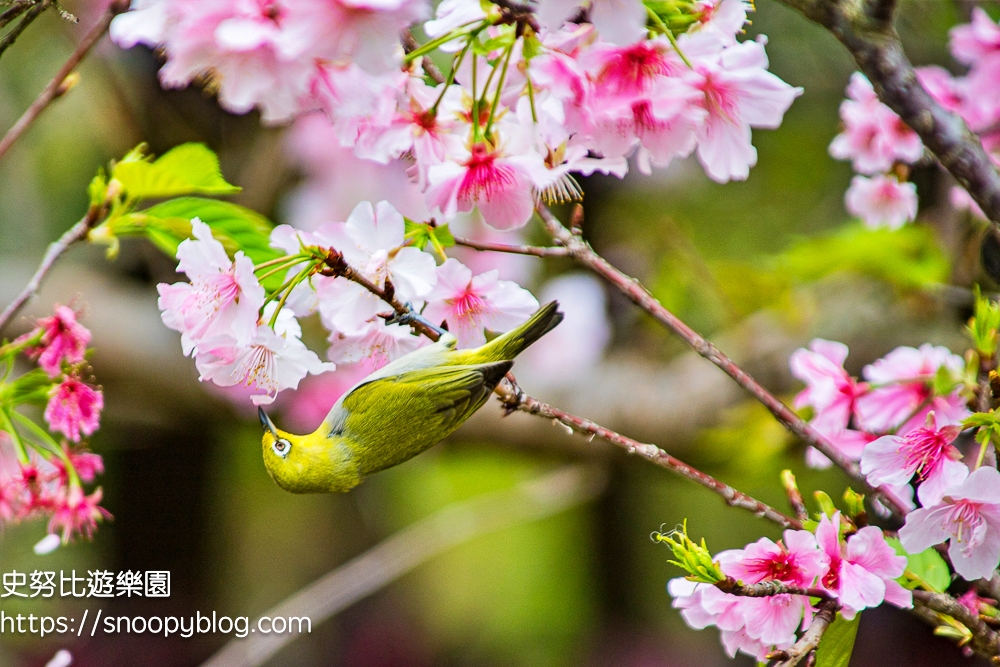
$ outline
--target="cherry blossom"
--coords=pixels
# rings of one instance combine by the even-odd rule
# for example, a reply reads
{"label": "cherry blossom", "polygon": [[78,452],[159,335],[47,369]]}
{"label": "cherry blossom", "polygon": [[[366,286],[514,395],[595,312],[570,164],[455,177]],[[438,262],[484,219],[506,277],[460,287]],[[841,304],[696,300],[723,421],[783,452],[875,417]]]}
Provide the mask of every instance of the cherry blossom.
{"label": "cherry blossom", "polygon": [[264,303],[264,290],[254,275],[254,263],[239,250],[231,261],[221,243],[214,238],[208,225],[196,218],[191,221],[193,238],[181,242],[177,249],[178,270],[186,274],[191,283],[158,284],[159,299],[158,304],[165,325],[182,333],[182,347],[185,354],[190,354],[198,343],[204,339],[222,335],[231,337],[239,344],[246,344],[253,335],[256,328],[259,312]]}
{"label": "cherry blossom", "polygon": [[961,483],[948,489],[943,497],[936,504],[913,511],[907,516],[905,524],[899,531],[899,539],[909,553],[919,553],[932,546],[949,540],[949,557],[957,573],[968,581],[991,577],[1000,560],[1000,472],[990,467],[982,467],[972,473]]}
{"label": "cherry blossom", "polygon": [[884,484],[904,484],[915,476],[920,483],[917,496],[925,507],[937,503],[949,487],[960,483],[968,476],[968,468],[960,461],[961,453],[952,443],[961,431],[961,426],[945,426],[939,429],[932,414],[924,427],[914,429],[903,435],[889,435],[881,437],[865,447],[861,460],[861,469],[870,484],[877,486]]}
{"label": "cherry blossom", "polygon": [[103,396],[100,390],[85,383],[74,375],[70,375],[52,389],[43,416],[53,431],[58,431],[74,442],[79,442],[83,435],[90,435],[99,428],[100,413],[104,406]]}
{"label": "cherry blossom", "polygon": [[539,5],[539,18],[546,27],[555,30],[586,6],[589,19],[604,39],[615,44],[629,44],[642,37],[645,29],[647,14],[643,3],[639,0],[540,0]]}
{"label": "cherry blossom", "polygon": [[869,80],[859,72],[854,72],[847,88],[848,99],[841,104],[840,115],[845,130],[833,139],[829,147],[830,155],[841,160],[851,160],[854,168],[859,173],[869,175],[889,171],[895,162],[913,163],[920,159],[923,153],[923,145],[918,135],[904,123],[892,110],[880,102]]}
{"label": "cherry blossom", "polygon": [[918,207],[918,203],[915,184],[907,182],[901,183],[896,177],[879,174],[871,178],[856,176],[852,179],[851,184],[845,195],[845,206],[848,212],[858,217],[870,228],[881,228],[897,229],[906,223],[915,219]]}
{"label": "cherry blossom", "polygon": [[792,354],[789,361],[792,375],[806,383],[806,388],[795,397],[795,408],[812,407],[815,413],[811,422],[814,426],[841,429],[846,428],[854,408],[854,401],[868,390],[866,383],[859,383],[844,370],[843,366],[848,354],[848,347],[842,343],[815,338],[810,344],[809,350],[799,349]]}
{"label": "cherry blossom", "polygon": [[779,126],[785,113],[802,89],[791,86],[767,70],[768,62],[764,47],[765,40],[742,42],[723,50],[717,57],[698,60],[693,67],[699,76],[695,86],[704,93],[703,106],[709,116],[698,132],[698,158],[709,176],[719,182],[746,179],[757,158],[756,150],[751,143],[751,128],[773,129]]}
{"label": "cherry blossom", "polygon": [[304,376],[334,370],[335,364],[322,362],[314,352],[308,349],[293,331],[280,334],[269,326],[263,324],[258,326],[248,345],[238,345],[230,338],[222,336],[204,341],[199,346],[195,361],[203,381],[210,381],[222,387],[238,385],[254,388],[258,392],[250,397],[255,406],[273,402],[278,392],[290,388],[296,388]]}
{"label": "cherry blossom", "polygon": [[329,338],[330,346],[327,354],[329,359],[339,364],[356,364],[367,372],[372,372],[384,366],[390,362],[428,343],[428,339],[414,335],[410,327],[395,324],[387,325],[380,319],[376,319],[364,331],[352,335],[337,331],[332,332]]}
{"label": "cherry blossom", "polygon": [[838,511],[832,518],[823,515],[816,530],[816,539],[827,559],[826,571],[820,578],[821,585],[839,598],[842,605],[841,613],[849,619],[862,609],[879,606],[884,600],[900,607],[912,607],[912,594],[895,580],[906,570],[907,560],[904,556],[898,556],[891,546],[887,544],[881,529],[871,526],[863,527],[844,541],[840,533],[841,517]]}
{"label": "cherry blossom", "polygon": [[449,331],[457,337],[459,347],[474,347],[486,343],[484,331],[503,332],[510,330],[527,319],[539,306],[537,299],[529,292],[512,282],[498,280],[498,271],[492,271],[476,276],[456,259],[450,257],[437,269],[437,284],[427,296],[428,303],[423,315],[434,323],[447,322]]}
{"label": "cherry blossom", "polygon": [[103,495],[100,487],[87,496],[79,486],[71,486],[60,494],[56,501],[52,516],[48,525],[48,533],[60,533],[64,543],[70,541],[75,535],[81,535],[90,539],[95,531],[98,522],[111,518],[111,514],[99,505]]}
{"label": "cherry blossom", "polygon": [[[916,425],[922,425],[930,406],[926,403],[933,398],[933,382],[939,371],[957,380],[964,367],[964,360],[944,347],[925,344],[918,348],[900,347],[863,369],[863,375],[873,389],[856,400],[856,415],[863,430],[875,433],[883,433],[917,417],[921,420]],[[936,408],[936,419],[939,426],[955,423],[968,415],[960,398],[956,400],[950,396]]]}
{"label": "cherry blossom", "polygon": [[77,321],[77,313],[69,307],[56,304],[53,316],[39,319],[36,328],[18,340],[32,339],[41,334],[39,345],[28,352],[32,356],[36,356],[39,366],[54,378],[62,374],[62,363],[77,364],[84,361],[86,349],[91,337],[91,332]]}

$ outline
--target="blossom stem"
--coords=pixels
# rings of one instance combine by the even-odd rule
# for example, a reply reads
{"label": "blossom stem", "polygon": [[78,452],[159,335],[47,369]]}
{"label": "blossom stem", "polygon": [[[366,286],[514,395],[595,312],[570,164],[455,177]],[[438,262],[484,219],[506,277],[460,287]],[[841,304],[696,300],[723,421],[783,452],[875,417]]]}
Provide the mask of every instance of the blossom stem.
{"label": "blossom stem", "polygon": [[[471,34],[478,31],[481,23],[483,28],[489,23],[480,19],[476,19],[460,26],[454,30],[430,41],[404,55],[403,62],[409,62],[432,51],[442,45],[448,42]],[[467,29],[468,26],[477,25],[476,29]]]}
{"label": "blossom stem", "polygon": [[287,288],[279,300],[276,308],[269,321],[269,326],[273,329],[280,313],[291,293],[295,288],[299,284],[310,275],[317,270],[317,266],[311,265],[301,270],[289,283]]}
{"label": "blossom stem", "polygon": [[14,447],[19,463],[26,465],[30,463],[30,459],[28,455],[17,431],[12,422],[8,411],[4,409],[0,409],[0,426],[10,437]]}
{"label": "blossom stem", "polygon": [[39,330],[32,336],[14,341],[5,345],[0,346],[0,360],[16,354],[27,348],[31,347],[41,342],[45,331]]}
{"label": "blossom stem", "polygon": [[794,435],[824,454],[877,497],[899,517],[906,516],[908,508],[888,490],[872,488],[861,474],[858,464],[847,457],[823,436],[714,345],[665,308],[639,281],[623,273],[594,251],[587,242],[564,226],[544,204],[538,204],[537,209],[548,231],[558,245],[566,248],[570,256],[605,279],[625,294],[637,305],[683,339],[692,349],[722,370],[764,405],[781,424]]}
{"label": "blossom stem", "polygon": [[313,254],[300,253],[287,255],[270,260],[257,264],[254,268],[255,273],[264,268],[271,267],[279,265],[292,264],[296,263],[301,260],[312,258]]}
{"label": "blossom stem", "polygon": [[[302,261],[301,259],[275,268],[258,277],[258,282],[262,282],[272,276],[288,270]],[[284,286],[283,284],[282,287],[278,288],[275,293],[279,292]]]}
{"label": "blossom stem", "polygon": [[465,45],[455,58],[440,93],[429,111],[436,116],[438,108],[443,100],[445,95],[450,87],[454,82],[457,71],[471,47],[473,41],[479,33],[472,33],[471,39],[467,41]]}
{"label": "blossom stem", "polygon": [[[48,433],[32,420],[25,416],[15,411],[11,413],[14,418],[32,432],[44,449],[36,448],[36,451],[43,455],[49,452],[61,459],[66,468],[67,474],[69,478],[70,485],[82,488],[82,483],[69,457],[63,449]],[[46,456],[46,458],[51,458],[51,456]]]}
{"label": "blossom stem", "polygon": [[521,245],[511,245],[481,242],[469,239],[455,237],[455,244],[483,251],[489,251],[533,256],[540,257],[564,257],[568,256],[568,252],[566,248],[560,247],[544,247]]}
{"label": "blossom stem", "polygon": [[477,83],[478,69],[477,64],[478,60],[475,54],[473,54],[471,71],[472,89],[472,96],[471,117],[473,129],[473,144],[478,143],[481,136],[480,120],[479,113],[479,108],[480,99],[477,90]]}
{"label": "blossom stem", "polygon": [[[485,131],[485,135],[489,137],[502,93],[515,42],[513,42],[507,48],[499,79],[487,122]],[[486,87],[488,90],[489,80]],[[486,94],[486,90],[484,90],[484,95]]]}
{"label": "blossom stem", "polygon": [[128,0],[115,0],[97,22],[84,37],[70,56],[31,105],[9,130],[0,142],[0,158],[6,153],[11,146],[49,105],[68,91],[71,86],[67,79],[94,45],[101,39],[115,16],[127,10],[130,4]]}
{"label": "blossom stem", "polygon": [[532,118],[533,123],[538,123],[538,118],[535,103],[534,88],[530,74],[530,66],[528,70],[525,74],[526,80],[526,85]]}
{"label": "blossom stem", "polygon": [[661,17],[650,7],[646,6],[647,12],[661,33],[665,35],[668,39],[675,51],[689,69],[693,69],[693,65],[680,48],[672,31],[663,21]]}

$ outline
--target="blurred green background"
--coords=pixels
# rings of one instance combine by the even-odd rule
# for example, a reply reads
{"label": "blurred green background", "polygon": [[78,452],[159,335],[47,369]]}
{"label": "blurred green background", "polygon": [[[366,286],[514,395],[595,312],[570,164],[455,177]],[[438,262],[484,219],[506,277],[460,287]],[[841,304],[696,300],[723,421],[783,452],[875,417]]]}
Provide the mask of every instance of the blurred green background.
{"label": "blurred green background", "polygon": [[[92,447],[105,458],[104,492],[113,519],[93,539],[39,558],[30,548],[45,532],[39,522],[6,529],[0,539],[0,569],[169,569],[174,575],[170,600],[114,599],[102,607],[107,614],[190,615],[200,611],[253,617],[394,532],[456,501],[513,486],[575,461],[588,464],[605,483],[597,498],[560,514],[473,539],[430,561],[295,641],[267,664],[297,666],[655,666],[728,664],[715,632],[686,629],[665,593],[665,581],[680,574],[649,533],[684,521],[716,551],[778,533],[769,523],[725,506],[709,492],[601,443],[566,437],[562,430],[516,416],[501,424],[494,414],[478,418],[440,446],[342,496],[292,496],[275,487],[262,465],[257,423],[203,387],[173,333],[158,323],[155,283],[175,280],[172,261],[144,242],[129,241],[113,263],[96,247],[74,247],[26,314],[38,316],[58,300],[84,307],[97,351],[93,364],[108,406]],[[923,223],[901,234],[865,235],[849,224],[841,202],[851,169],[826,155],[852,62],[832,36],[779,4],[759,2],[748,37],[766,33],[773,72],[805,90],[778,131],[754,133],[760,160],[747,183],[714,184],[690,161],[649,177],[587,181],[586,234],[611,261],[649,285],[664,303],[747,365],[770,387],[790,399],[797,388],[787,373],[787,354],[817,335],[849,342],[851,372],[898,345],[935,342],[963,352],[963,305],[932,286],[943,281],[967,286],[975,278],[975,225],[945,208],[945,179],[931,168],[918,173]],[[86,185],[98,167],[145,140],[157,155],[183,141],[203,141],[219,153],[227,179],[245,188],[235,200],[280,221],[282,196],[300,179],[284,152],[281,129],[262,128],[256,115],[228,116],[201,90],[162,91],[156,81],[157,58],[146,49],[123,52],[105,41],[81,67],[82,83],[44,115],[0,162],[0,294],[5,302],[22,286],[49,242],[83,215]],[[837,498],[844,487],[842,474],[805,470],[802,448],[724,378],[614,292],[608,294],[615,335],[605,362],[577,385],[540,396],[660,446],[765,501],[785,509],[777,472],[791,467],[805,492],[821,487]],[[60,647],[72,649],[77,665],[197,665],[223,644],[221,635],[166,639],[147,635],[49,638],[0,635],[0,665],[41,665]],[[83,18],[73,27],[49,11],[0,60],[0,127],[9,128],[71,51],[96,8],[66,3]],[[853,666],[966,664],[959,651],[901,612],[883,609],[865,613]],[[948,64],[947,29],[965,16],[968,6],[939,0],[903,0],[899,27],[914,62]],[[78,614],[96,604],[59,598],[0,607],[39,614]],[[630,390],[595,400],[601,384],[641,368]],[[544,277],[572,268],[555,260],[540,267]]]}

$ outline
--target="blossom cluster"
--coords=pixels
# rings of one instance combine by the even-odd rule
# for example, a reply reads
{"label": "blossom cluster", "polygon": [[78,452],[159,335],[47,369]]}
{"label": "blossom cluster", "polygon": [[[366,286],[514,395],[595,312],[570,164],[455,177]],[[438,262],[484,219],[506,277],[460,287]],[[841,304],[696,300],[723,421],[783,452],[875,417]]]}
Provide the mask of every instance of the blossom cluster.
{"label": "blossom cluster", "polygon": [[[111,516],[99,505],[103,492],[99,487],[88,494],[83,488],[104,470],[102,458],[77,443],[97,430],[103,405],[102,391],[84,379],[86,351],[92,334],[77,321],[77,313],[68,306],[57,305],[52,316],[40,319],[33,330],[0,348],[0,517],[4,522],[15,522],[45,516],[49,516],[48,531],[66,543],[76,535],[91,536],[98,522]],[[49,429],[44,429],[17,410],[21,404],[44,403],[43,417]],[[33,361],[38,367],[12,378],[15,363],[20,356]]]}
{"label": "blossom cluster", "polygon": [[[258,106],[265,121],[282,122],[309,111],[323,110],[341,146],[350,147],[357,157],[382,164],[403,160],[429,212],[448,222],[458,213],[477,209],[488,224],[504,230],[525,226],[538,199],[548,202],[578,199],[582,193],[575,177],[598,172],[624,177],[631,157],[643,173],[695,152],[708,176],[719,182],[746,178],[757,157],[751,141],[752,128],[776,128],[800,91],[769,72],[764,39],[738,41],[750,5],[744,0],[662,3],[674,9],[664,17],[638,0],[591,2],[582,16],[579,3],[549,0],[538,4],[537,18],[514,17],[509,9],[486,2],[445,1],[438,4],[435,16],[418,25],[431,40],[405,55],[396,37],[405,28],[429,17],[429,3],[414,0],[368,1],[275,0],[270,2],[137,0],[131,11],[115,19],[111,36],[125,48],[140,43],[160,48],[167,58],[160,79],[167,86],[186,85],[199,76],[210,79],[223,106],[238,113]],[[433,66],[425,58],[437,49],[451,59],[450,70],[442,82],[427,74]]]}
{"label": "blossom cluster", "polygon": [[684,577],[669,581],[668,590],[686,622],[695,629],[718,626],[724,648],[731,657],[742,651],[763,663],[772,651],[788,648],[796,641],[796,631],[808,626],[815,611],[810,593],[821,593],[836,599],[844,616],[852,619],[859,611],[888,602],[900,607],[912,607],[912,594],[897,581],[906,569],[906,558],[898,555],[886,541],[881,529],[870,525],[859,529],[836,512],[831,516],[823,515],[813,533],[807,530],[787,530],[777,543],[764,537],[742,549],[720,552],[713,557],[724,575],[744,585],[779,582],[806,592],[750,597],[725,592],[712,583],[697,583]]}
{"label": "blossom cluster", "polygon": [[[924,148],[918,136],[890,109],[878,101],[870,82],[860,73],[854,73],[847,88],[847,98],[839,109],[844,130],[835,137],[829,148],[832,157],[850,161],[857,174],[845,196],[846,209],[872,226],[898,227],[915,218],[918,204],[915,184],[905,181],[910,168],[924,157]],[[1000,26],[981,8],[974,8],[970,23],[956,26],[950,31],[950,50],[955,60],[969,69],[964,76],[955,76],[940,66],[917,67],[917,78],[926,92],[946,109],[959,115],[979,138],[985,150],[995,164],[1000,165],[1000,78]],[[950,202],[957,208],[970,210],[979,217],[985,217],[969,195],[959,186],[953,186]]]}
{"label": "blossom cluster", "polygon": [[[254,404],[271,403],[282,389],[296,388],[304,377],[332,370],[339,364],[370,372],[429,341],[413,335],[409,327],[386,322],[389,306],[369,288],[338,273],[336,266],[346,267],[379,290],[387,290],[437,324],[443,324],[456,336],[460,348],[485,344],[485,331],[504,332],[522,322],[539,307],[534,295],[512,282],[499,280],[495,270],[476,275],[456,258],[437,256],[415,246],[406,234],[406,219],[384,200],[375,205],[362,201],[344,222],[330,222],[309,233],[283,224],[272,231],[270,244],[284,255],[256,266],[240,250],[231,259],[208,225],[197,219],[192,220],[193,237],[177,247],[178,269],[189,281],[159,285],[159,305],[165,325],[180,332],[183,351],[193,356],[202,380],[221,386],[249,386]],[[305,345],[299,320],[316,313],[328,334],[327,363]],[[266,291],[261,281],[277,275],[282,285]]]}

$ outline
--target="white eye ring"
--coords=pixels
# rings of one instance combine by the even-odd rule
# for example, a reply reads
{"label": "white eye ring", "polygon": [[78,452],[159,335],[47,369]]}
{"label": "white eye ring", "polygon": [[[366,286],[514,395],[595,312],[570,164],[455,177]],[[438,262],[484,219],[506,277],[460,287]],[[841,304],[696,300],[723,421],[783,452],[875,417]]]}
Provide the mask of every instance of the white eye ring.
{"label": "white eye ring", "polygon": [[279,437],[272,445],[272,451],[281,458],[286,458],[290,452],[291,444],[288,440]]}

